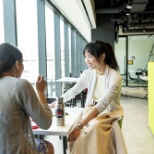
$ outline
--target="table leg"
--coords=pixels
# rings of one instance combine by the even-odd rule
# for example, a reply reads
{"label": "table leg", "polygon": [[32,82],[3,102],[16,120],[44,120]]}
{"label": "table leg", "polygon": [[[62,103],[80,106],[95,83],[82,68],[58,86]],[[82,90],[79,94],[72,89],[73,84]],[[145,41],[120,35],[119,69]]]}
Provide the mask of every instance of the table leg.
{"label": "table leg", "polygon": [[81,107],[84,107],[84,91],[82,91],[80,95],[81,97]]}
{"label": "table leg", "polygon": [[67,154],[67,150],[66,152],[67,148],[67,137],[66,136],[62,136],[62,140],[63,148],[63,154]]}

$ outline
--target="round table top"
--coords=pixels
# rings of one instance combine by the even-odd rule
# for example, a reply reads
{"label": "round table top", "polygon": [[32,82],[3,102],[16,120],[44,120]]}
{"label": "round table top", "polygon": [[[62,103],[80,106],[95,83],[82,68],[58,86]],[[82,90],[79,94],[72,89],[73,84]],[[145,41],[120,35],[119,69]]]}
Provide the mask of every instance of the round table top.
{"label": "round table top", "polygon": [[148,76],[142,75],[140,75],[140,78],[145,81],[148,81]]}

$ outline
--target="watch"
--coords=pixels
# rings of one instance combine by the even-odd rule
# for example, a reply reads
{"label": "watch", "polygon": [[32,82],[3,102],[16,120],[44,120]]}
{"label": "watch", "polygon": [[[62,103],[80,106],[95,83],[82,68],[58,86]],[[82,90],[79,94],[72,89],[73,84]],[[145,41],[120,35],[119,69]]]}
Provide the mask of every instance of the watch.
{"label": "watch", "polygon": [[82,123],[80,122],[79,122],[76,127],[81,128],[79,129],[83,129]]}

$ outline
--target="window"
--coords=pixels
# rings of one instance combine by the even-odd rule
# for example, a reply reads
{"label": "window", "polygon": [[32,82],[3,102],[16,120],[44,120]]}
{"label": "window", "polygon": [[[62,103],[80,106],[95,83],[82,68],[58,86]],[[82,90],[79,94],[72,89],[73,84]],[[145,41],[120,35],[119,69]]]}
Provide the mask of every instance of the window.
{"label": "window", "polygon": [[54,55],[54,24],[53,26],[54,22],[54,14],[52,8],[47,4],[46,3],[45,10],[45,17],[46,33],[46,47],[47,55],[46,53],[47,57],[47,71],[48,87],[48,96],[55,96],[55,86],[54,82],[55,78],[55,72]]}
{"label": "window", "polygon": [[38,38],[37,19],[37,2],[36,0],[30,1],[32,0],[16,0],[17,19],[17,35],[18,41],[17,39],[18,48],[22,51],[23,55],[24,63],[24,71],[22,75],[22,78],[24,78],[28,79],[31,83],[35,83],[38,76]]}
{"label": "window", "polygon": [[70,25],[68,30],[69,40],[69,64],[70,72],[70,76],[73,76],[71,74],[72,70],[71,65],[72,62],[71,57],[71,28]]}
{"label": "window", "polygon": [[[115,52],[118,63],[120,67],[120,73],[123,77],[123,85],[130,86],[146,86],[146,84],[140,80],[140,75],[148,71],[147,68],[148,70],[147,66],[149,61],[154,61],[154,57],[153,54],[151,54],[152,49],[154,40],[154,35],[141,35],[137,36],[133,35],[134,36],[128,36],[126,40],[126,37],[120,37],[118,43],[119,44],[115,44]],[[126,51],[126,44],[128,40],[128,48]],[[128,85],[126,85],[126,81],[128,81]],[[128,49],[128,53],[127,51]],[[127,67],[127,71],[126,69]]]}
{"label": "window", "polygon": [[64,23],[62,19],[60,17],[60,32],[61,46],[61,67],[62,71],[61,69],[62,72],[61,73],[62,75],[60,76],[64,77],[65,75],[65,65],[64,52]]}
{"label": "window", "polygon": [[0,43],[3,43],[4,41],[4,24],[3,11],[3,2],[4,1],[0,0]]}

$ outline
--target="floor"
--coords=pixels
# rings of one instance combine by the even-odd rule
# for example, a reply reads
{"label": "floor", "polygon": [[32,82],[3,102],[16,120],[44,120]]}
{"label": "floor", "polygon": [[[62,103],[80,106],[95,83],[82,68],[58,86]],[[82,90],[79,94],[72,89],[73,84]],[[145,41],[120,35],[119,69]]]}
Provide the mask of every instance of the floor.
{"label": "floor", "polygon": [[[140,80],[137,82],[130,80],[128,80],[128,86],[142,87],[145,86],[146,87],[148,83],[147,81],[141,80]],[[126,86],[126,80],[123,80],[122,83],[123,86]]]}
{"label": "floor", "polygon": [[135,98],[127,97],[122,97],[121,102],[125,112],[125,114],[123,122],[123,127],[122,129],[126,144],[128,152],[128,154],[154,154],[154,136],[152,135],[150,130],[148,126],[148,100],[146,99]]}
{"label": "floor", "polygon": [[[128,154],[154,154],[154,136],[152,135],[150,130],[148,126],[148,100],[139,98],[127,97],[122,96],[121,101],[121,103],[123,107],[125,112],[125,117],[124,115],[122,130],[125,140],[128,152]],[[62,154],[62,144],[60,139],[56,136],[46,136],[45,139],[53,143],[55,148],[55,154]]]}

